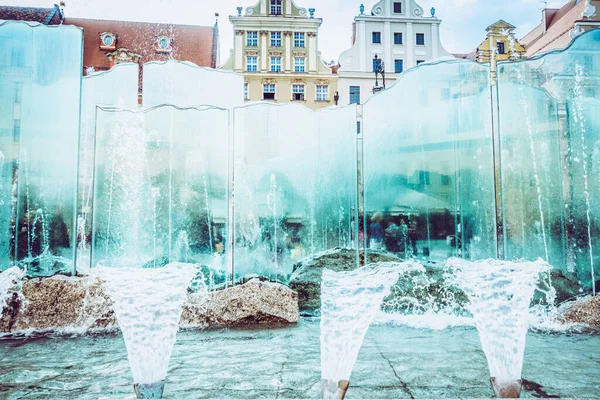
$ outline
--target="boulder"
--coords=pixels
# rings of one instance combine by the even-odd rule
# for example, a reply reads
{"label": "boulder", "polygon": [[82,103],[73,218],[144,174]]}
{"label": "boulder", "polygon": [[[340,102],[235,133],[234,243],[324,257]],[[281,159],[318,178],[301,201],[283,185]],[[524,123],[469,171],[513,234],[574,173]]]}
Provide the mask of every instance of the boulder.
{"label": "boulder", "polygon": [[[43,331],[48,330],[64,330],[80,332],[112,330],[118,327],[113,308],[113,302],[103,289],[103,281],[95,277],[69,277],[57,275],[49,278],[26,279],[15,285],[15,289],[6,296],[0,319],[0,332],[6,333],[27,330]],[[191,292],[183,306],[181,324],[190,327],[235,327],[243,325],[258,324],[266,326],[295,323],[298,319],[297,294],[286,286],[276,283],[264,282],[254,279],[243,285],[212,292],[207,295]]]}
{"label": "boulder", "polygon": [[[320,295],[322,270],[326,268],[336,272],[353,270],[357,268],[356,259],[356,250],[350,249],[341,249],[337,248],[330,251],[326,251],[295,265],[289,284],[290,288],[298,293],[298,305],[301,312],[311,315],[317,314],[321,304]],[[400,259],[392,254],[382,252],[368,251],[368,263],[391,262],[400,261]],[[364,252],[360,251],[359,255],[361,264],[364,264]]]}
{"label": "boulder", "polygon": [[265,282],[258,279],[252,279],[245,284],[210,293],[206,296],[198,294],[190,294],[183,307],[180,325],[188,327],[235,327],[251,325],[275,325],[296,323],[299,317],[297,293],[285,286],[277,283]]}
{"label": "boulder", "polygon": [[593,296],[589,295],[578,299],[561,304],[558,309],[558,321],[562,323],[568,323],[583,324],[591,327],[600,329],[600,295]]}

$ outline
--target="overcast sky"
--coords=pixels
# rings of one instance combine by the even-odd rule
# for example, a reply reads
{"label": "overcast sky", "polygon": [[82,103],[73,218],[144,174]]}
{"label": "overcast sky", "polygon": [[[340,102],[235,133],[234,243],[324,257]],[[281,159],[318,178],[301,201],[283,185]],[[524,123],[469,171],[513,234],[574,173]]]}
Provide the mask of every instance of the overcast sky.
{"label": "overcast sky", "polygon": [[[428,16],[431,7],[436,7],[436,16],[443,20],[440,31],[442,43],[447,50],[453,53],[468,53],[479,45],[485,38],[485,28],[501,18],[517,27],[517,37],[521,37],[541,22],[541,10],[545,2],[550,7],[559,7],[568,1],[566,0],[417,0]],[[228,15],[235,15],[237,6],[246,7],[255,4],[256,0],[79,0],[66,0],[67,5],[65,12],[68,16],[103,19],[122,19],[138,21],[163,22],[204,25],[212,25],[215,20],[214,12],[218,12],[221,38],[221,63],[225,62],[232,47],[233,34]],[[351,26],[354,18],[359,12],[360,3],[363,2],[368,13],[377,0],[295,0],[298,6],[306,8],[316,7],[315,17],[324,18],[319,37],[319,47],[325,60],[338,60],[339,54],[350,46]],[[59,0],[0,0],[0,4],[46,7],[50,7]]]}

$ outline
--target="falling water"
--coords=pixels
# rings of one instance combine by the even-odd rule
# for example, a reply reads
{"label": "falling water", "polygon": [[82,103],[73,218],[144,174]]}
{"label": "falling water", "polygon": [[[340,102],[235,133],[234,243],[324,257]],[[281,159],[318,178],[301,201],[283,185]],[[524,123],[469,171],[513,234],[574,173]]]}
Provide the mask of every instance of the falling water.
{"label": "falling water", "polygon": [[176,338],[182,306],[187,294],[188,285],[196,273],[196,267],[190,264],[172,263],[162,268],[111,268],[99,266],[93,269],[93,273],[103,280],[106,291],[114,303],[114,311],[125,342],[134,381],[137,392],[148,390],[162,393],[168,365]]}
{"label": "falling water", "polygon": [[[525,124],[527,131],[531,158],[535,183],[536,184],[538,208],[539,210],[542,235],[545,253],[545,260],[549,262],[549,254],[547,240],[545,219],[542,202],[542,191],[537,162],[531,117],[529,110],[529,103],[524,91],[524,87],[529,87],[522,74],[520,68],[515,68],[517,79],[519,86],[520,102],[525,118]],[[513,35],[508,35],[509,39],[509,46],[511,54],[515,53],[515,41]],[[548,272],[548,279],[550,285],[551,283],[551,278],[549,270]]]}
{"label": "falling water", "polygon": [[369,265],[353,271],[345,272],[334,272],[327,269],[323,269],[321,288],[321,358],[322,380],[322,396],[327,399],[343,397],[343,393],[347,387],[351,372],[355,363],[366,332],[374,316],[378,314],[383,300],[390,292],[390,288],[398,279],[399,274],[411,271],[425,271],[421,265],[411,262],[401,263],[384,263]]}
{"label": "falling water", "polygon": [[277,206],[276,202],[277,198],[277,186],[275,174],[271,174],[270,179],[270,189],[267,198],[267,203],[272,213],[273,219],[273,231],[272,244],[273,248],[272,251],[274,267],[275,275],[276,280],[277,278],[278,265],[277,254],[278,223],[277,216]]}
{"label": "falling water", "polygon": [[215,251],[215,247],[213,237],[212,226],[211,213],[210,200],[208,192],[208,184],[206,174],[204,167],[204,164],[202,164],[202,170],[204,171],[202,175],[204,190],[206,213],[207,225],[209,241],[211,252]]}
{"label": "falling water", "polygon": [[470,300],[466,307],[473,315],[480,338],[483,350],[486,356],[494,389],[505,397],[510,397],[504,390],[512,390],[520,392],[521,376],[524,355],[526,336],[529,324],[529,314],[531,301],[539,280],[540,273],[549,271],[551,267],[541,259],[535,262],[520,261],[516,262],[486,260],[473,262],[451,257],[446,263],[453,273],[451,277],[454,285],[463,290]]}
{"label": "falling water", "polygon": [[584,69],[580,64],[576,64],[575,69],[575,85],[573,90],[577,100],[575,109],[574,118],[575,122],[579,125],[581,136],[581,150],[584,186],[584,192],[586,207],[587,229],[590,269],[592,281],[592,290],[594,295],[596,294],[595,287],[595,279],[593,255],[592,237],[591,232],[591,216],[590,218],[591,209],[589,189],[587,160],[588,158],[587,152],[589,152],[585,143],[587,134],[585,125],[584,114],[581,101],[583,97],[582,83],[584,78]]}
{"label": "falling water", "polygon": [[157,258],[157,219],[158,215],[157,214],[157,199],[160,194],[160,188],[153,187],[151,190],[152,201],[153,217],[152,222],[153,220],[153,257],[154,269],[158,266],[156,264]]}

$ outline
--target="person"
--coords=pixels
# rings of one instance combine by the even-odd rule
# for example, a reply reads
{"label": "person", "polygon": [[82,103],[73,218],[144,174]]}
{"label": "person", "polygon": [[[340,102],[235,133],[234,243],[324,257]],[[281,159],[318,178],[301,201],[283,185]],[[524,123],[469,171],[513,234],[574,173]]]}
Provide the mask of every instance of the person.
{"label": "person", "polygon": [[215,246],[216,254],[222,254],[224,249],[224,246],[222,242],[220,237],[217,237],[215,241]]}
{"label": "person", "polygon": [[406,246],[408,242],[408,227],[406,223],[404,218],[400,218],[400,224],[398,230],[398,241],[399,253],[405,253],[406,251]]}
{"label": "person", "polygon": [[393,219],[391,219],[387,222],[387,226],[385,230],[385,235],[384,239],[386,248],[388,252],[395,253],[400,253],[399,240],[399,227],[395,223]]}
{"label": "person", "polygon": [[374,250],[378,250],[382,248],[382,246],[384,235],[384,230],[381,224],[383,217],[382,213],[378,212],[373,215],[371,221],[372,221],[369,227],[370,237],[369,235],[370,243],[369,241],[370,248]]}
{"label": "person", "polygon": [[412,249],[413,256],[417,256],[418,252],[417,245],[416,246],[417,238],[417,223],[415,219],[414,218],[410,220],[410,221],[408,229],[408,240],[410,245]]}
{"label": "person", "polygon": [[299,261],[305,258],[306,256],[306,252],[302,245],[300,238],[298,236],[294,236],[292,239],[292,243],[294,247],[291,252],[291,257],[292,261]]}

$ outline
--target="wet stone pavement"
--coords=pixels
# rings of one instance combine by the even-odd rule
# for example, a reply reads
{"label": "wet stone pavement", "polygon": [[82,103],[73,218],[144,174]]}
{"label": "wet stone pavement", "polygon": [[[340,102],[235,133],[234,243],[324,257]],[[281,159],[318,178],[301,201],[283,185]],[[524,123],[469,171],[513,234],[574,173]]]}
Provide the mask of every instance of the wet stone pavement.
{"label": "wet stone pavement", "polygon": [[[178,335],[166,380],[165,399],[229,398],[318,398],[320,385],[319,321],[315,319],[303,319],[296,327],[282,329],[255,331],[248,330],[182,331]],[[476,330],[469,326],[436,331],[399,326],[377,325],[369,329],[351,377],[347,399],[384,398],[489,398],[493,396],[489,381],[487,365]],[[0,339],[0,398],[12,399],[25,398],[113,399],[134,398],[133,385],[124,343],[120,334],[80,337],[65,336]],[[600,397],[600,335],[588,334],[569,335],[529,332],[523,370],[525,387],[521,397],[572,397],[587,398]]]}

